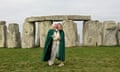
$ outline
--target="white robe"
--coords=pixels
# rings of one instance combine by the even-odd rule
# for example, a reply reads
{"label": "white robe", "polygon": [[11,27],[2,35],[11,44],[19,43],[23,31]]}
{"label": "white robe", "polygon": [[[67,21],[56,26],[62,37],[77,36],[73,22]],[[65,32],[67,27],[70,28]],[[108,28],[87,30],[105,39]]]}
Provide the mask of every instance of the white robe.
{"label": "white robe", "polygon": [[49,62],[48,60],[49,65],[55,64],[54,63],[55,59],[58,55],[59,47],[59,42],[61,41],[57,40],[59,38],[60,40],[60,36],[59,31],[56,32],[54,32],[53,37],[53,42],[51,55]]}

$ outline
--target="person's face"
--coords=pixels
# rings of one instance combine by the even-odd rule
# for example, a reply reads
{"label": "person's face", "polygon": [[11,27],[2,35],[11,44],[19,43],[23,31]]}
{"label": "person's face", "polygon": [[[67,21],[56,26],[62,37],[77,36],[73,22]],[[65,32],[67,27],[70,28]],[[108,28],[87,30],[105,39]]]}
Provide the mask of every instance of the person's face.
{"label": "person's face", "polygon": [[53,29],[57,29],[57,25],[55,24],[53,24],[52,27]]}
{"label": "person's face", "polygon": [[62,25],[58,24],[57,27],[58,30],[62,30]]}

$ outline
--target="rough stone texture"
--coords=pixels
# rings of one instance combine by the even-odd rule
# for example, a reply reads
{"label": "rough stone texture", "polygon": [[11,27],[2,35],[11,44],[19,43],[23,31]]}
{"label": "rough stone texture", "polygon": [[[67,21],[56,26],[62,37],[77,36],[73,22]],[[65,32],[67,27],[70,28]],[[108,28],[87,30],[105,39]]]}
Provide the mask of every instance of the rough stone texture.
{"label": "rough stone texture", "polygon": [[18,35],[18,47],[22,48],[21,47],[22,45],[21,42],[21,32],[19,32]]}
{"label": "rough stone texture", "polygon": [[103,24],[104,25],[103,28],[103,45],[108,46],[112,46],[117,45],[116,35],[117,31],[117,29],[115,21],[104,21]]}
{"label": "rough stone texture", "polygon": [[6,22],[4,21],[0,21],[0,47],[6,47],[6,32],[7,34],[6,28],[7,30],[6,26]]}
{"label": "rough stone texture", "polygon": [[76,46],[77,44],[77,46],[81,46],[80,39],[80,35],[78,33],[77,38]]}
{"label": "rough stone texture", "polygon": [[30,22],[41,21],[49,21],[53,20],[56,21],[69,20],[73,20],[77,21],[84,20],[90,20],[92,18],[90,16],[86,16],[76,15],[56,15],[52,16],[46,16],[34,17],[30,17],[26,18],[26,21]]}
{"label": "rough stone texture", "polygon": [[117,34],[117,42],[119,46],[120,44],[120,23],[118,23],[117,29],[118,27]]}
{"label": "rough stone texture", "polygon": [[40,47],[42,47],[43,49],[44,45],[46,36],[48,31],[51,27],[52,22],[50,21],[44,21],[42,22],[38,22],[39,26],[40,34],[39,32],[40,36],[39,34],[40,38]]}
{"label": "rough stone texture", "polygon": [[75,23],[71,20],[64,20],[63,25],[63,29],[65,33],[65,41],[66,47],[68,47],[77,46],[78,44],[78,38],[77,27]]}
{"label": "rough stone texture", "polygon": [[102,23],[101,23],[98,21],[85,21],[83,25],[83,45],[86,46],[98,46],[102,45]]}
{"label": "rough stone texture", "polygon": [[80,44],[80,35],[78,34],[77,25],[74,21],[73,23],[75,24],[73,26],[75,31],[76,36],[75,34],[76,38],[75,36],[76,39],[76,43],[75,46],[79,46]]}
{"label": "rough stone texture", "polygon": [[95,23],[96,21],[96,46],[101,46],[102,45],[103,37],[103,26],[102,22],[100,22],[96,20]]}
{"label": "rough stone texture", "polygon": [[23,24],[22,40],[22,48],[31,48],[35,47],[35,24],[34,23],[26,22]]}
{"label": "rough stone texture", "polygon": [[20,36],[19,27],[19,25],[15,23],[10,23],[12,24],[9,24],[8,28],[7,41],[7,47],[10,48],[17,48],[21,46],[20,38],[21,40]]}

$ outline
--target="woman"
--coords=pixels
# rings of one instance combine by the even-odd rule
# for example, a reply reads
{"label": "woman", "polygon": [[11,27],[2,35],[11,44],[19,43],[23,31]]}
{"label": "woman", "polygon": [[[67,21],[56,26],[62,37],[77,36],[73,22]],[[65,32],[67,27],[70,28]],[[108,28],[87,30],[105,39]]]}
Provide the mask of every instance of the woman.
{"label": "woman", "polygon": [[58,50],[57,59],[61,61],[62,62],[58,65],[61,66],[59,67],[64,66],[65,56],[65,37],[64,39],[65,36],[62,25],[59,23],[57,24],[57,28],[59,32],[60,37],[59,40]]}

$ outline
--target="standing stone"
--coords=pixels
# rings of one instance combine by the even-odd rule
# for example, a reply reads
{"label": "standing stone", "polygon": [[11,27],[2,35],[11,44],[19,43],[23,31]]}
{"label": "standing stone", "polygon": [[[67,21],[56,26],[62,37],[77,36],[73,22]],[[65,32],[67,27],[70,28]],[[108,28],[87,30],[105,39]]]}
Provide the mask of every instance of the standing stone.
{"label": "standing stone", "polygon": [[47,33],[50,28],[52,24],[52,22],[50,21],[44,21],[42,22],[38,22],[39,28],[40,32],[39,30],[40,34],[39,32],[40,36],[39,34],[40,38],[40,47],[42,47],[43,49],[45,41]]}
{"label": "standing stone", "polygon": [[18,44],[21,49],[22,44],[21,46],[21,32],[19,32],[18,35],[18,43],[20,44]]}
{"label": "standing stone", "polygon": [[63,29],[65,33],[65,41],[66,47],[68,47],[77,46],[78,44],[78,38],[77,27],[76,23],[75,23],[71,20],[64,20],[63,25]]}
{"label": "standing stone", "polygon": [[74,28],[75,32],[76,36],[75,34],[76,38],[75,36],[76,39],[75,42],[76,40],[75,44],[76,42],[75,46],[80,46],[80,35],[78,34],[77,25],[74,21],[73,24],[74,22]]}
{"label": "standing stone", "polygon": [[8,28],[7,41],[7,47],[10,48],[16,48],[21,46],[20,38],[21,40],[20,36],[19,27],[19,25],[15,23],[10,23],[12,24],[9,24]]}
{"label": "standing stone", "polygon": [[101,22],[97,21],[96,22],[96,46],[101,46],[102,45],[103,37],[103,24]]}
{"label": "standing stone", "polygon": [[102,24],[98,21],[85,21],[83,25],[83,45],[86,46],[98,46],[102,45]]}
{"label": "standing stone", "polygon": [[22,48],[31,48],[35,47],[35,24],[34,23],[26,22],[23,24],[22,40]]}
{"label": "standing stone", "polygon": [[116,28],[118,28],[117,35],[117,42],[120,47],[120,23],[118,23],[118,27]]}
{"label": "standing stone", "polygon": [[6,28],[7,30],[6,26],[6,22],[4,21],[0,21],[0,47],[6,47],[6,34],[7,33],[6,30],[7,32]]}
{"label": "standing stone", "polygon": [[104,21],[103,24],[104,25],[103,30],[103,45],[108,46],[112,46],[117,45],[116,35],[117,31],[117,29],[115,21]]}
{"label": "standing stone", "polygon": [[78,33],[77,38],[77,46],[82,46],[80,42],[80,35]]}
{"label": "standing stone", "polygon": [[38,30],[37,28],[38,32],[37,30],[37,39],[36,46],[39,47],[40,47],[40,26],[38,25],[41,25],[37,23]]}

